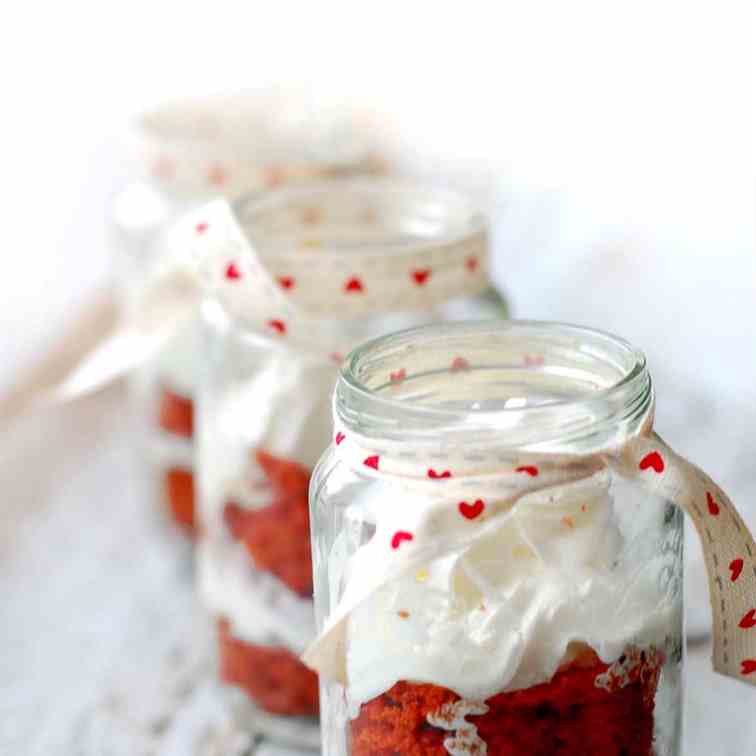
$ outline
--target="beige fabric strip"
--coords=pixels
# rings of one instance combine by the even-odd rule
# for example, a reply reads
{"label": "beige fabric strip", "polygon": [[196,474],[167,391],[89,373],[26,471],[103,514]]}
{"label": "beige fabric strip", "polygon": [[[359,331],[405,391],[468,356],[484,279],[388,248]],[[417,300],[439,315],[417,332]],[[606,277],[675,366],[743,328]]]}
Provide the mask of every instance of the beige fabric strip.
{"label": "beige fabric strip", "polygon": [[691,517],[701,540],[708,576],[713,619],[713,667],[722,674],[756,685],[756,550],[753,537],[729,498],[705,473],[675,453],[656,434],[634,441],[622,456],[621,462],[626,472],[639,480],[647,489],[679,506]]}
{"label": "beige fabric strip", "polygon": [[[634,479],[650,493],[681,507],[692,519],[702,540],[709,580],[713,617],[715,671],[756,685],[756,543],[726,494],[705,474],[678,455],[650,430],[651,412],[639,436],[630,439],[620,450],[604,449],[588,457],[568,458],[543,455],[531,459],[518,458],[505,467],[498,456],[477,449],[475,456],[448,449],[440,465],[438,458],[422,460],[406,450],[401,453],[390,445],[372,449],[363,439],[353,440],[347,430],[338,427],[334,441],[336,453],[349,465],[361,468],[363,474],[390,479],[405,491],[408,526],[391,533],[375,533],[385,541],[385,565],[381,572],[343,597],[324,630],[302,657],[307,665],[328,677],[346,684],[345,648],[347,623],[351,612],[385,584],[431,560],[456,551],[462,551],[495,530],[517,501],[527,494],[556,487],[594,474],[607,466],[625,478]],[[449,520],[458,516],[456,503],[476,502],[480,507],[496,501],[495,512],[471,525],[449,527]],[[413,502],[422,515],[412,514]]]}
{"label": "beige fabric strip", "polygon": [[[489,286],[487,236],[483,228],[422,243],[402,243],[388,251],[385,241],[374,240],[372,252],[366,252],[358,234],[353,241],[318,247],[295,245],[262,256],[255,248],[243,217],[225,200],[216,200],[188,214],[166,234],[165,253],[157,261],[137,304],[117,323],[111,301],[107,328],[98,332],[98,339],[87,339],[88,352],[70,360],[50,378],[23,387],[5,412],[21,412],[23,407],[75,399],[133,370],[161,349],[188,318],[196,314],[206,296],[216,297],[232,316],[239,318],[250,331],[332,362],[340,362],[346,352],[354,346],[337,323],[382,312],[429,309],[451,299],[480,293]],[[373,220],[364,218],[364,205],[338,207],[342,220],[352,214],[352,228]],[[297,217],[309,238],[317,233],[313,219]],[[320,209],[311,202],[305,210],[317,219]],[[295,228],[295,217],[288,219],[286,229]]]}

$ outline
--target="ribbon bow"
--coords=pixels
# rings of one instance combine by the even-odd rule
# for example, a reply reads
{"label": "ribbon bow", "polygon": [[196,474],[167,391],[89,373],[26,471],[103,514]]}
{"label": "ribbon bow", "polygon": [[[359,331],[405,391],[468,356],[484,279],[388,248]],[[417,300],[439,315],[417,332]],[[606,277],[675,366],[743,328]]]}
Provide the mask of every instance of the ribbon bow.
{"label": "ribbon bow", "polygon": [[[340,179],[322,184],[323,191],[313,200],[311,186],[285,190],[294,199],[275,208],[279,195],[273,191],[263,204],[254,196],[233,206],[221,199],[187,214],[166,234],[164,250],[125,315],[63,379],[49,383],[36,398],[37,404],[68,400],[92,391],[139,366],[157,353],[198,310],[205,297],[214,297],[253,331],[338,364],[353,342],[344,323],[373,313],[430,309],[450,299],[480,293],[488,287],[487,235],[483,219],[459,196],[389,179]],[[424,238],[394,233],[390,226],[404,201],[448,203],[453,215],[448,228]]]}
{"label": "ribbon bow", "polygon": [[[321,633],[302,656],[306,664],[326,676],[346,684],[346,627],[352,613],[384,586],[439,557],[453,553],[462,554],[497,529],[519,501],[532,492],[552,493],[574,481],[587,480],[605,468],[635,482],[650,494],[677,505],[691,517],[701,538],[709,580],[713,622],[713,666],[717,672],[756,685],[756,545],[750,532],[726,494],[706,474],[671,450],[651,429],[652,407],[634,435],[619,446],[595,450],[588,456],[565,457],[543,453],[504,462],[501,456],[482,448],[466,454],[452,450],[425,458],[395,441],[378,446],[344,427],[338,426],[332,452],[350,467],[393,484],[391,499],[402,499],[398,520],[391,520],[389,531],[379,525],[367,548],[381,549],[380,569],[361,572],[359,581],[346,581],[345,591]],[[487,512],[494,501],[496,510]]]}

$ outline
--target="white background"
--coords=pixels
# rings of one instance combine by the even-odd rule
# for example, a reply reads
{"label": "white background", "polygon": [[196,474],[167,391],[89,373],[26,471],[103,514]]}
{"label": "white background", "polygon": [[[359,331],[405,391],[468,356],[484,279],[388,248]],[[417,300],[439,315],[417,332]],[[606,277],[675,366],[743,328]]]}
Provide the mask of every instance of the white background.
{"label": "white background", "polygon": [[[747,337],[756,266],[754,204],[754,17],[749,2],[442,3],[144,2],[125,3],[28,3],[16,5],[4,21],[2,167],[6,210],[0,281],[3,325],[0,348],[23,361],[68,316],[84,290],[104,277],[109,265],[103,234],[110,198],[129,172],[116,149],[117,137],[130,116],[165,97],[295,82],[331,98],[359,99],[386,114],[412,144],[482,161],[494,170],[512,205],[498,252],[498,266],[522,316],[560,316],[594,323],[620,332],[670,362],[688,357],[730,390],[750,391],[756,362]],[[605,259],[598,282],[604,300],[595,315],[585,305],[594,293],[566,262],[590,252]],[[622,270],[622,264],[656,281],[656,288],[644,290]],[[565,289],[581,292],[569,306],[557,301]],[[639,322],[638,309],[654,311],[654,322]]]}
{"label": "white background", "polygon": [[[497,278],[510,294],[517,316],[567,319],[616,331],[647,350],[658,383],[660,425],[678,449],[700,463],[732,492],[753,529],[756,525],[756,197],[754,178],[754,13],[749,2],[572,2],[360,3],[310,2],[181,3],[134,0],[128,3],[24,3],[4,12],[0,63],[3,71],[2,166],[3,216],[0,255],[0,392],[46,348],[111,273],[106,224],[112,199],[132,170],[119,149],[121,134],[132,115],[168,97],[297,83],[329,101],[357,101],[374,108],[421,154],[441,154],[495,177],[498,203],[495,217]],[[689,724],[704,755],[737,753],[719,739],[723,724],[706,724],[709,688],[730,697],[717,722],[753,691],[708,680],[702,662],[695,659]]]}

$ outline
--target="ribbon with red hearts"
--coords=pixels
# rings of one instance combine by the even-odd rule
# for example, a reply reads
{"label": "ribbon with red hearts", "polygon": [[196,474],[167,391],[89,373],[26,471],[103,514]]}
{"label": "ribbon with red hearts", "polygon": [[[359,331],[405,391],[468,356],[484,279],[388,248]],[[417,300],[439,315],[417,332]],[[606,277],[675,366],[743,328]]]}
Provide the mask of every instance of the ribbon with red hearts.
{"label": "ribbon with red hearts", "polygon": [[[176,252],[166,260],[154,279],[169,286],[172,273],[191,270],[197,284],[195,292],[209,293],[248,328],[285,343],[328,356],[343,353],[350,344],[338,324],[377,313],[428,310],[455,298],[479,294],[488,288],[487,232],[483,218],[461,197],[446,190],[432,190],[410,182],[391,179],[360,178],[338,180],[284,190],[287,194],[239,203],[233,207],[223,201],[214,202],[189,215],[174,228],[167,243]],[[454,220],[436,235],[425,238],[394,238],[382,225],[382,215],[396,213],[405,201],[448,207]],[[286,202],[277,207],[277,198],[285,196]],[[275,228],[274,236],[266,236],[268,228]]]}
{"label": "ribbon with red hearts", "polygon": [[[639,432],[620,448],[606,448],[588,456],[569,457],[541,454],[532,458],[507,459],[486,449],[451,450],[440,447],[423,459],[423,454],[394,441],[377,447],[343,426],[338,426],[332,451],[348,466],[366,476],[379,478],[400,486],[406,522],[384,534],[379,527],[374,538],[385,538],[383,566],[359,586],[349,585],[322,632],[302,657],[306,664],[326,676],[346,684],[346,626],[350,613],[384,585],[441,556],[462,552],[494,531],[521,498],[536,491],[545,491],[610,470],[637,483],[651,494],[678,506],[690,516],[701,538],[708,573],[713,620],[713,666],[717,672],[756,685],[756,544],[747,527],[723,490],[699,469],[675,453],[651,429],[651,413]],[[488,506],[497,505],[488,517]]]}
{"label": "ribbon with red hearts", "polygon": [[246,192],[269,189],[294,181],[312,180],[318,177],[373,173],[383,169],[381,135],[365,116],[354,110],[316,108],[310,97],[301,92],[271,92],[252,96],[243,93],[167,102],[140,116],[129,138],[150,179],[171,194],[236,197]]}
{"label": "ribbon with red hearts", "polygon": [[[250,306],[253,300],[266,295],[266,313],[286,322],[292,317],[346,320],[379,312],[394,312],[429,309],[454,298],[478,294],[489,285],[486,222],[473,205],[457,193],[404,180],[385,178],[354,178],[290,188],[262,199],[252,197],[234,206],[236,233],[224,230],[214,236],[209,220],[203,240],[234,236],[239,243],[237,260],[233,248],[217,249],[209,255],[236,267],[235,288],[244,290],[248,317],[256,317]],[[413,221],[434,212],[436,229],[418,234],[405,230]],[[257,256],[276,295],[262,291],[259,267],[248,268]],[[238,299],[221,280],[218,287],[219,296]],[[217,216],[213,222],[229,226],[228,218]],[[283,309],[284,298],[297,313]]]}
{"label": "ribbon with red hearts", "polygon": [[718,672],[756,685],[756,544],[747,526],[724,491],[699,469],[675,453],[656,436],[639,439],[628,452],[629,457],[623,460],[624,469],[638,478],[645,487],[682,508],[691,518],[700,537],[706,564],[713,618],[713,665]]}
{"label": "ribbon with red hearts", "polygon": [[[215,297],[229,313],[251,331],[337,364],[355,342],[348,322],[373,314],[427,311],[453,299],[479,294],[489,288],[487,226],[474,206],[457,193],[397,179],[364,177],[335,179],[273,191],[262,197],[254,195],[233,205],[220,199],[186,215],[165,235],[165,249],[126,319],[51,392],[53,400],[74,398],[133,369],[156,353],[188,319],[195,316],[204,297]],[[400,225],[410,222],[417,210],[421,220],[432,211],[436,228],[420,237],[403,232]]]}

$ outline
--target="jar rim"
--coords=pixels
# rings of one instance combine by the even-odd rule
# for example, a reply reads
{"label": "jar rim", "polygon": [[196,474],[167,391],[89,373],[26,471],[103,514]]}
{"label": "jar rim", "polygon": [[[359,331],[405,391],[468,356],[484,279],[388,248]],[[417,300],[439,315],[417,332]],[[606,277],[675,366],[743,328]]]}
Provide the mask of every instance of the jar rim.
{"label": "jar rim", "polygon": [[[531,452],[589,453],[620,443],[652,419],[654,398],[653,387],[644,353],[623,339],[605,331],[566,323],[530,320],[441,323],[378,337],[352,351],[347,357],[335,388],[334,408],[337,421],[359,435],[418,444],[439,444],[441,435],[464,444],[475,443]],[[446,372],[449,386],[454,381],[456,395],[464,395],[466,384],[475,392],[475,370],[506,372],[524,378],[526,374],[549,373],[557,381],[568,370],[557,358],[567,361],[571,349],[575,368],[586,385],[595,379],[595,388],[576,395],[530,403],[519,401],[494,407],[475,404],[473,394],[462,409],[442,402],[428,403],[428,394],[419,389],[397,392],[391,381],[397,375],[410,387],[413,377],[405,365],[424,364],[433,376]],[[496,354],[501,347],[505,362],[477,365],[475,356]],[[527,359],[529,351],[538,352],[544,361],[528,365],[509,358],[518,352]]]}
{"label": "jar rim", "polygon": [[252,192],[234,201],[234,212],[251,237],[261,244],[260,253],[263,257],[293,254],[301,260],[311,259],[314,264],[330,246],[327,241],[311,249],[297,245],[293,249],[285,245],[277,247],[255,230],[263,220],[274,221],[278,215],[286,220],[286,215],[319,202],[340,207],[351,207],[356,216],[364,218],[364,229],[369,228],[371,222],[366,213],[379,207],[391,210],[398,225],[387,228],[385,237],[367,245],[356,239],[353,246],[360,246],[359,257],[389,258],[395,256],[420,253],[440,248],[458,247],[460,256],[465,254],[466,245],[476,238],[482,238],[481,244],[485,246],[488,223],[485,215],[470,198],[463,193],[447,186],[406,177],[364,175],[359,176],[334,176],[286,185],[262,193]]}

